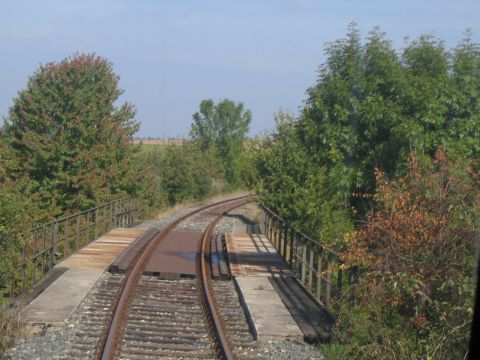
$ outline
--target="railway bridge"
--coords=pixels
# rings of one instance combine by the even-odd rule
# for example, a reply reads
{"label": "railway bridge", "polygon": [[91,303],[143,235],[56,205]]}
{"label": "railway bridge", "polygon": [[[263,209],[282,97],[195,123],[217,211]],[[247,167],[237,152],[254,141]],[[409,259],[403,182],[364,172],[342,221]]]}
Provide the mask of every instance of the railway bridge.
{"label": "railway bridge", "polygon": [[42,225],[24,234],[22,276],[10,284],[13,302],[31,333],[6,354],[7,358],[81,359],[150,359],[163,358],[242,359],[323,358],[315,344],[330,340],[333,323],[335,300],[343,296],[342,289],[355,280],[354,272],[347,271],[336,254],[302,233],[250,196],[242,196],[184,209],[155,219],[138,220],[139,206],[135,199],[116,201]]}

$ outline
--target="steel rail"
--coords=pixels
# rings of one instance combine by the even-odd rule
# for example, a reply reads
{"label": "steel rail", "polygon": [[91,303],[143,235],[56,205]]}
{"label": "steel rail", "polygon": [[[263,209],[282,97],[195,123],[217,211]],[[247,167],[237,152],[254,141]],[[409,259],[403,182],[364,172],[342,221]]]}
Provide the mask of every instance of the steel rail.
{"label": "steel rail", "polygon": [[233,360],[237,358],[232,351],[232,346],[226,334],[227,332],[225,324],[218,310],[218,305],[215,298],[212,282],[211,271],[207,258],[214,227],[225,214],[238,207],[245,205],[247,201],[246,200],[241,203],[233,206],[225,210],[215,219],[209,224],[203,235],[201,243],[199,245],[198,258],[197,262],[199,286],[201,292],[202,302],[204,303],[206,314],[209,319],[209,324],[214,342],[218,347],[217,351],[220,358],[229,360]]}
{"label": "steel rail", "polygon": [[[111,315],[100,339],[96,359],[109,360],[115,359],[121,342],[121,338],[125,328],[127,315],[136,287],[141,276],[156,247],[179,223],[192,216],[198,213],[213,207],[219,206],[229,202],[236,201],[248,198],[250,195],[222,201],[204,206],[189,213],[181,217],[173,222],[159,234],[146,246],[144,250],[126,272],[124,280],[120,287],[119,294],[112,304],[112,308]],[[218,222],[219,218],[224,215],[224,211],[216,220]]]}

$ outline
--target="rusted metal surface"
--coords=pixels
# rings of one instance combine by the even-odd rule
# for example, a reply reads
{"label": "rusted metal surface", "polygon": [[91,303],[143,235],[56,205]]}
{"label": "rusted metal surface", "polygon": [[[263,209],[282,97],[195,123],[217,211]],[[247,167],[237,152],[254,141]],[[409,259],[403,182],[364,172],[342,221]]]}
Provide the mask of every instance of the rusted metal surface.
{"label": "rusted metal surface", "polygon": [[[138,283],[158,245],[171,234],[174,228],[183,220],[207,209],[214,209],[212,213],[220,215],[224,213],[228,208],[234,208],[246,202],[245,197],[237,199],[233,199],[201,208],[181,218],[174,222],[151,241],[145,248],[143,252],[138,254],[127,270],[119,294],[113,303],[110,318],[110,325],[105,330],[99,343],[99,349],[97,358],[108,359],[114,359],[117,355],[122,339],[128,316]],[[213,331],[215,338],[221,342],[218,346],[220,352],[228,358],[234,358],[228,355],[232,352],[228,349],[228,341],[225,334],[221,322],[218,318],[217,312],[211,292],[207,291],[205,306],[213,320],[210,320],[210,324],[213,324]],[[208,282],[210,279],[210,266],[205,264],[206,259],[205,250],[211,245],[208,241],[211,237],[211,233],[206,237],[204,236],[205,241],[202,246],[203,252],[200,258],[203,261],[202,268],[206,267],[206,275],[200,277]],[[211,284],[206,286],[211,288]],[[210,231],[213,227],[209,227]]]}
{"label": "rusted metal surface", "polygon": [[245,204],[245,199],[233,205],[223,205],[211,212],[215,212],[217,216],[215,220],[210,223],[203,236],[202,242],[199,247],[197,264],[198,268],[198,276],[200,292],[204,305],[208,320],[219,356],[223,359],[235,359],[237,358],[232,351],[233,347],[227,335],[226,325],[219,311],[219,306],[214,295],[213,285],[211,279],[211,267],[208,262],[207,258],[211,244],[210,243],[213,234],[213,230],[216,224],[220,220],[221,216],[232,210]]}
{"label": "rusted metal surface", "polygon": [[156,228],[148,228],[127,247],[112,263],[109,267],[109,272],[114,273],[125,273],[130,265],[138,255],[147,245],[151,241],[160,233],[160,230]]}
{"label": "rusted metal surface", "polygon": [[225,236],[231,271],[233,276],[267,276],[273,274],[289,275],[290,271],[288,265],[277,252],[268,239],[264,235],[256,234],[248,234],[226,234]]}
{"label": "rusted metal surface", "polygon": [[214,234],[210,242],[210,247],[209,260],[211,267],[212,274],[212,278],[217,279],[230,280],[231,276],[226,262],[225,251],[222,240],[222,234]]}
{"label": "rusted metal surface", "polygon": [[201,232],[182,231],[173,231],[164,238],[154,251],[143,272],[147,274],[171,273],[183,275],[196,275],[196,260],[197,250],[203,235]]}

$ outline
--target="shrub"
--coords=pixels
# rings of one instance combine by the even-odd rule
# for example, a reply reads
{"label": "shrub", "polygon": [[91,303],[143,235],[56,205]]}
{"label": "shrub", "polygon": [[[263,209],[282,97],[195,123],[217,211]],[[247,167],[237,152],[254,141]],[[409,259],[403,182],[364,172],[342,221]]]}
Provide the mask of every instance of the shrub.
{"label": "shrub", "polygon": [[414,157],[410,157],[408,173],[396,180],[387,179],[383,172],[377,171],[377,191],[375,197],[378,208],[368,214],[366,224],[347,237],[349,249],[342,254],[346,262],[360,267],[363,273],[360,282],[356,287],[355,302],[341,305],[337,340],[350,343],[350,354],[360,358],[398,358],[431,357],[459,359],[463,357],[467,351],[475,285],[473,281],[474,249],[478,244],[480,205],[480,174],[478,161],[450,160],[443,151],[438,150],[433,161],[421,161]]}

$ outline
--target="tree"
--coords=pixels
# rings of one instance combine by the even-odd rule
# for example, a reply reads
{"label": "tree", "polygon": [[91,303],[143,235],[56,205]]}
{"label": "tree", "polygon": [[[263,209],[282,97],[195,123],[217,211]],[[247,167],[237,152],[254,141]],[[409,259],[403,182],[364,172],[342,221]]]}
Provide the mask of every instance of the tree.
{"label": "tree", "polygon": [[24,194],[39,194],[41,208],[50,210],[50,216],[59,214],[70,209],[86,208],[123,192],[122,183],[128,171],[124,165],[133,150],[131,140],[138,127],[134,119],[134,107],[127,102],[118,107],[114,104],[122,93],[118,86],[119,77],[113,73],[112,64],[105,59],[92,54],[76,54],[57,63],[50,63],[41,66],[29,80],[25,90],[20,91],[11,108],[0,134],[8,149],[9,164],[6,172],[13,181],[26,177],[30,180],[23,190]]}
{"label": "tree", "polygon": [[236,103],[230,100],[226,99],[215,105],[214,100],[203,100],[200,104],[200,111],[193,114],[193,121],[191,129],[191,135],[194,140],[198,142],[203,151],[211,151],[220,159],[226,179],[232,187],[238,186],[240,181],[240,174],[239,163],[240,155],[243,151],[244,142],[248,131],[252,116],[250,111],[244,109],[243,103]]}
{"label": "tree", "polygon": [[169,204],[173,205],[179,202],[190,200],[199,200],[208,197],[214,190],[213,186],[215,180],[220,180],[215,160],[199,150],[194,143],[189,142],[180,146],[176,145],[166,145],[160,156],[161,162],[161,182]]}
{"label": "tree", "polygon": [[[407,358],[449,354],[453,358],[460,354],[447,349],[461,350],[466,345],[471,289],[472,252],[474,232],[478,235],[479,189],[478,160],[480,153],[480,47],[467,36],[453,51],[448,51],[441,40],[429,35],[423,35],[407,44],[402,53],[397,53],[379,28],[372,31],[363,43],[356,26],[351,24],[346,38],[330,43],[326,49],[326,61],[320,68],[316,85],[307,90],[308,98],[298,119],[280,114],[275,131],[260,144],[253,162],[257,170],[256,187],[261,199],[283,217],[316,239],[345,256],[345,264],[360,266],[361,281],[355,288],[356,303],[352,304],[347,295],[339,305],[340,345],[347,344],[348,358]],[[407,162],[408,155],[423,161],[419,163]],[[438,148],[445,150],[434,157]]]}
{"label": "tree", "polygon": [[265,203],[282,217],[287,218],[294,226],[332,246],[337,244],[332,241],[340,237],[352,228],[348,212],[344,205],[344,199],[340,196],[339,185],[335,174],[329,174],[325,166],[319,166],[311,161],[307,150],[298,139],[298,123],[292,114],[280,112],[276,114],[276,130],[260,142],[254,158],[250,165],[256,168],[258,174],[256,184],[257,193],[261,195],[261,201]]}
{"label": "tree", "polygon": [[400,143],[392,131],[402,120],[398,98],[403,88],[403,70],[400,62],[385,34],[376,28],[370,33],[365,46],[360,43],[360,36],[355,24],[351,24],[346,39],[337,40],[326,48],[327,60],[320,70],[320,75],[316,86],[308,90],[309,97],[300,119],[300,140],[304,145],[316,165],[326,166],[329,173],[336,173],[341,186],[341,195],[347,200],[352,192],[365,191],[373,191],[375,186],[374,169],[379,166],[391,173],[396,169]]}

